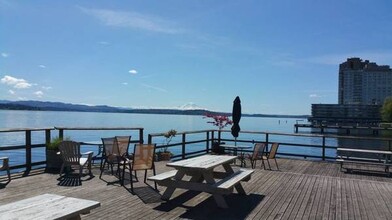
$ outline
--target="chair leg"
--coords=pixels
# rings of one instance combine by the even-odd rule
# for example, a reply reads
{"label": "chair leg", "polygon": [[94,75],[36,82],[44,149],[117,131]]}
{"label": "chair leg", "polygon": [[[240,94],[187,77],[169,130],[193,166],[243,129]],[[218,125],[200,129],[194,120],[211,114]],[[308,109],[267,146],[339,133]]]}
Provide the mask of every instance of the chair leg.
{"label": "chair leg", "polygon": [[145,184],[147,179],[147,177],[146,179],[147,175],[147,170],[145,170],[144,181]]}
{"label": "chair leg", "polygon": [[261,159],[264,171],[265,170],[266,170],[264,159]]}
{"label": "chair leg", "polygon": [[126,164],[124,160],[123,170],[122,171],[121,185],[123,186],[124,184],[125,174]]}
{"label": "chair leg", "polygon": [[279,169],[276,158],[274,158],[277,169],[278,171]]}
{"label": "chair leg", "polygon": [[[133,188],[133,182],[132,173],[130,170],[130,180],[131,188],[131,192],[134,193]],[[135,170],[135,172],[136,172],[136,171]]]}
{"label": "chair leg", "polygon": [[7,170],[8,182],[12,181],[11,180],[10,169],[8,168]]}
{"label": "chair leg", "polygon": [[64,162],[61,166],[60,173],[59,175],[61,176],[64,170]]}
{"label": "chair leg", "polygon": [[136,181],[138,181],[137,173],[135,169],[134,173]]}
{"label": "chair leg", "polygon": [[[155,176],[156,175],[155,164],[153,167],[153,175]],[[155,188],[157,191],[157,185],[156,181],[154,181]]]}
{"label": "chair leg", "polygon": [[105,160],[102,167],[101,168],[100,178],[99,176],[100,180],[101,179],[104,168],[107,162],[106,160]]}
{"label": "chair leg", "polygon": [[269,159],[267,159],[268,167],[269,165],[269,170],[271,170],[271,165],[270,167]]}

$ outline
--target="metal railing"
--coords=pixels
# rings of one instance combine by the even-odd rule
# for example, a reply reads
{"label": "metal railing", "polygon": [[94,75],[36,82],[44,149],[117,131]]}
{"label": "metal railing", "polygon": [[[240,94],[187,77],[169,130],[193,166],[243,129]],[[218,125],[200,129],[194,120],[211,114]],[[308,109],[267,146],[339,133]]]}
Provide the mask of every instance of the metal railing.
{"label": "metal railing", "polygon": [[[33,154],[32,149],[43,148],[49,143],[54,132],[58,131],[58,136],[63,139],[65,131],[92,131],[96,130],[103,131],[134,131],[138,133],[137,137],[132,139],[132,143],[144,143],[143,135],[144,137],[144,128],[120,127],[49,127],[47,128],[28,128],[6,129],[0,129],[0,133],[24,133],[24,144],[11,146],[5,145],[0,146],[0,153],[6,152],[8,151],[23,150],[25,155],[25,162],[20,164],[14,164],[10,166],[10,170],[21,169],[25,169],[24,171],[27,176],[34,166],[46,165],[46,160],[32,162]],[[32,140],[35,134],[37,136],[42,136],[42,134],[36,134],[40,132],[45,132],[43,140],[39,140],[41,143],[32,144]]]}

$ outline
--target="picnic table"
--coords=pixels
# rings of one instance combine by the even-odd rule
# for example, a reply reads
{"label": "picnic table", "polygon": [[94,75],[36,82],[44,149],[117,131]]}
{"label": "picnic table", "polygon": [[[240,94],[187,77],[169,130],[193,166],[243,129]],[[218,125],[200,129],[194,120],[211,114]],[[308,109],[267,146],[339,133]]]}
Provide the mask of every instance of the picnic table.
{"label": "picnic table", "polygon": [[[167,187],[162,196],[162,200],[169,200],[176,188],[180,188],[197,191],[206,192],[212,194],[218,206],[222,208],[228,208],[228,206],[223,196],[223,195],[232,193],[234,187],[239,194],[246,194],[241,184],[241,181],[248,181],[254,171],[246,169],[241,169],[237,171],[233,170],[230,164],[237,158],[236,156],[218,155],[204,155],[202,156],[169,163],[166,166],[176,168],[174,170],[167,172],[148,178],[150,180],[155,181],[160,185]],[[224,171],[214,171],[214,169],[219,166],[223,166]],[[184,179],[184,175],[191,176],[188,180]]]}
{"label": "picnic table", "polygon": [[17,219],[20,220],[33,220],[38,219],[42,220],[47,219],[80,219],[80,214],[86,214],[90,212],[90,210],[100,206],[100,203],[96,201],[82,199],[51,194],[45,194],[41,195],[18,201],[3,205],[0,206],[0,219],[5,220]]}
{"label": "picnic table", "polygon": [[[392,166],[392,151],[376,150],[365,149],[343,148],[337,148],[338,155],[338,159],[336,161],[340,163],[342,169],[344,163],[359,164],[370,165],[374,165],[378,166],[380,165],[385,166],[385,172],[389,174],[390,175],[389,167]],[[366,155],[373,155],[376,157],[374,158],[370,158]]]}

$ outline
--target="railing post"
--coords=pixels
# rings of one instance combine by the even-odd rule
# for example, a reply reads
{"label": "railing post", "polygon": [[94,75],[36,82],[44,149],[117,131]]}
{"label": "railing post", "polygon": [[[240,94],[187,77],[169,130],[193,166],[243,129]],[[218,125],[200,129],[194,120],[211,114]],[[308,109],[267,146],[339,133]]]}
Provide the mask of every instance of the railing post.
{"label": "railing post", "polygon": [[[144,134],[144,129],[142,128],[140,129],[139,130],[139,143],[142,144],[144,143],[144,136],[143,138]],[[149,144],[151,144],[150,142]]]}
{"label": "railing post", "polygon": [[325,158],[325,137],[323,134],[322,141],[322,159],[324,162]]}
{"label": "railing post", "polygon": [[221,140],[221,130],[218,130],[218,141],[220,144]]}
{"label": "railing post", "polygon": [[269,150],[268,143],[269,145],[269,134],[267,133],[265,133],[265,135],[266,149],[267,153]]}
{"label": "railing post", "polygon": [[64,129],[60,128],[59,131],[59,138],[62,139],[63,139],[64,135]]}
{"label": "railing post", "polygon": [[28,173],[31,169],[32,156],[31,145],[31,130],[26,130],[25,132],[25,136],[26,152],[26,173]]}
{"label": "railing post", "polygon": [[152,138],[151,134],[148,134],[148,144],[152,144]]}
{"label": "railing post", "polygon": [[209,132],[210,131],[206,131],[206,153],[210,152],[209,151],[209,145],[210,147],[209,142],[209,135],[210,137]]}
{"label": "railing post", "polygon": [[51,130],[50,129],[46,129],[45,132],[45,144],[48,145],[51,141]]}
{"label": "railing post", "polygon": [[211,146],[213,146],[213,142],[215,141],[215,134],[214,136],[215,133],[212,129],[211,133],[212,131],[211,140]]}
{"label": "railing post", "polygon": [[185,149],[186,135],[184,132],[182,135],[182,159],[185,159]]}

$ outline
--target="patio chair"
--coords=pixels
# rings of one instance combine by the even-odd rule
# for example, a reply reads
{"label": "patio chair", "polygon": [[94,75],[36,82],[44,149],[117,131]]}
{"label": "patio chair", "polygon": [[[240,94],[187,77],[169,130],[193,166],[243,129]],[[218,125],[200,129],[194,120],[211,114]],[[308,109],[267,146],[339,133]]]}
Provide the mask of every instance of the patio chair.
{"label": "patio chair", "polygon": [[81,153],[80,150],[80,145],[78,142],[70,141],[62,141],[59,146],[59,153],[63,161],[60,171],[60,177],[63,172],[65,167],[69,167],[76,166],[79,168],[79,177],[81,177],[83,172],[83,169],[86,165],[89,172],[89,175],[92,176],[91,165],[91,161],[93,153],[92,151],[89,151],[85,153]]}
{"label": "patio chair", "polygon": [[7,173],[8,178],[8,182],[12,181],[11,180],[10,172],[9,163],[9,158],[7,157],[0,157],[0,161],[2,161],[2,165],[0,167],[0,171],[6,171]]}
{"label": "patio chair", "polygon": [[255,169],[257,160],[261,160],[264,168],[264,162],[262,158],[265,148],[266,145],[263,143],[257,143],[254,145],[253,152],[250,156],[250,153],[248,156],[251,163],[251,167],[254,169]]}
{"label": "patio chair", "polygon": [[132,154],[129,154],[129,143],[130,145],[131,136],[115,136],[115,140],[116,139],[119,151],[119,155],[124,157],[131,158],[132,156]]}
{"label": "patio chair", "polygon": [[267,160],[268,165],[270,170],[271,170],[271,166],[270,165],[269,160],[274,160],[277,168],[277,170],[279,170],[278,163],[277,165],[276,156],[275,158],[279,145],[279,143],[273,143],[271,147],[271,150],[268,152],[266,152],[266,155],[263,155],[262,158],[264,169],[265,169],[264,159],[265,160]]}
{"label": "patio chair", "polygon": [[[132,172],[133,170],[136,174],[136,171],[143,170],[145,171],[144,178],[144,183],[146,183],[147,177],[147,170],[151,170],[153,171],[153,175],[156,175],[155,165],[154,163],[154,159],[156,144],[135,144],[134,149],[134,151],[133,160],[128,160],[128,162],[124,164],[123,170],[128,169],[129,169],[130,177],[131,191],[133,194],[133,181]],[[157,189],[157,186],[155,182],[155,189]]]}
{"label": "patio chair", "polygon": [[[115,137],[110,137],[112,138],[100,138],[102,139],[103,147],[103,153],[102,160],[104,161],[102,166],[100,167],[101,169],[100,178],[101,180],[102,176],[106,163],[108,166],[108,170],[110,166],[112,176],[113,174],[113,165],[117,165],[117,169],[116,173],[119,174],[120,170],[119,171],[120,166],[120,162],[122,159],[119,148],[118,143]],[[121,178],[121,175],[119,175],[119,178]]]}

